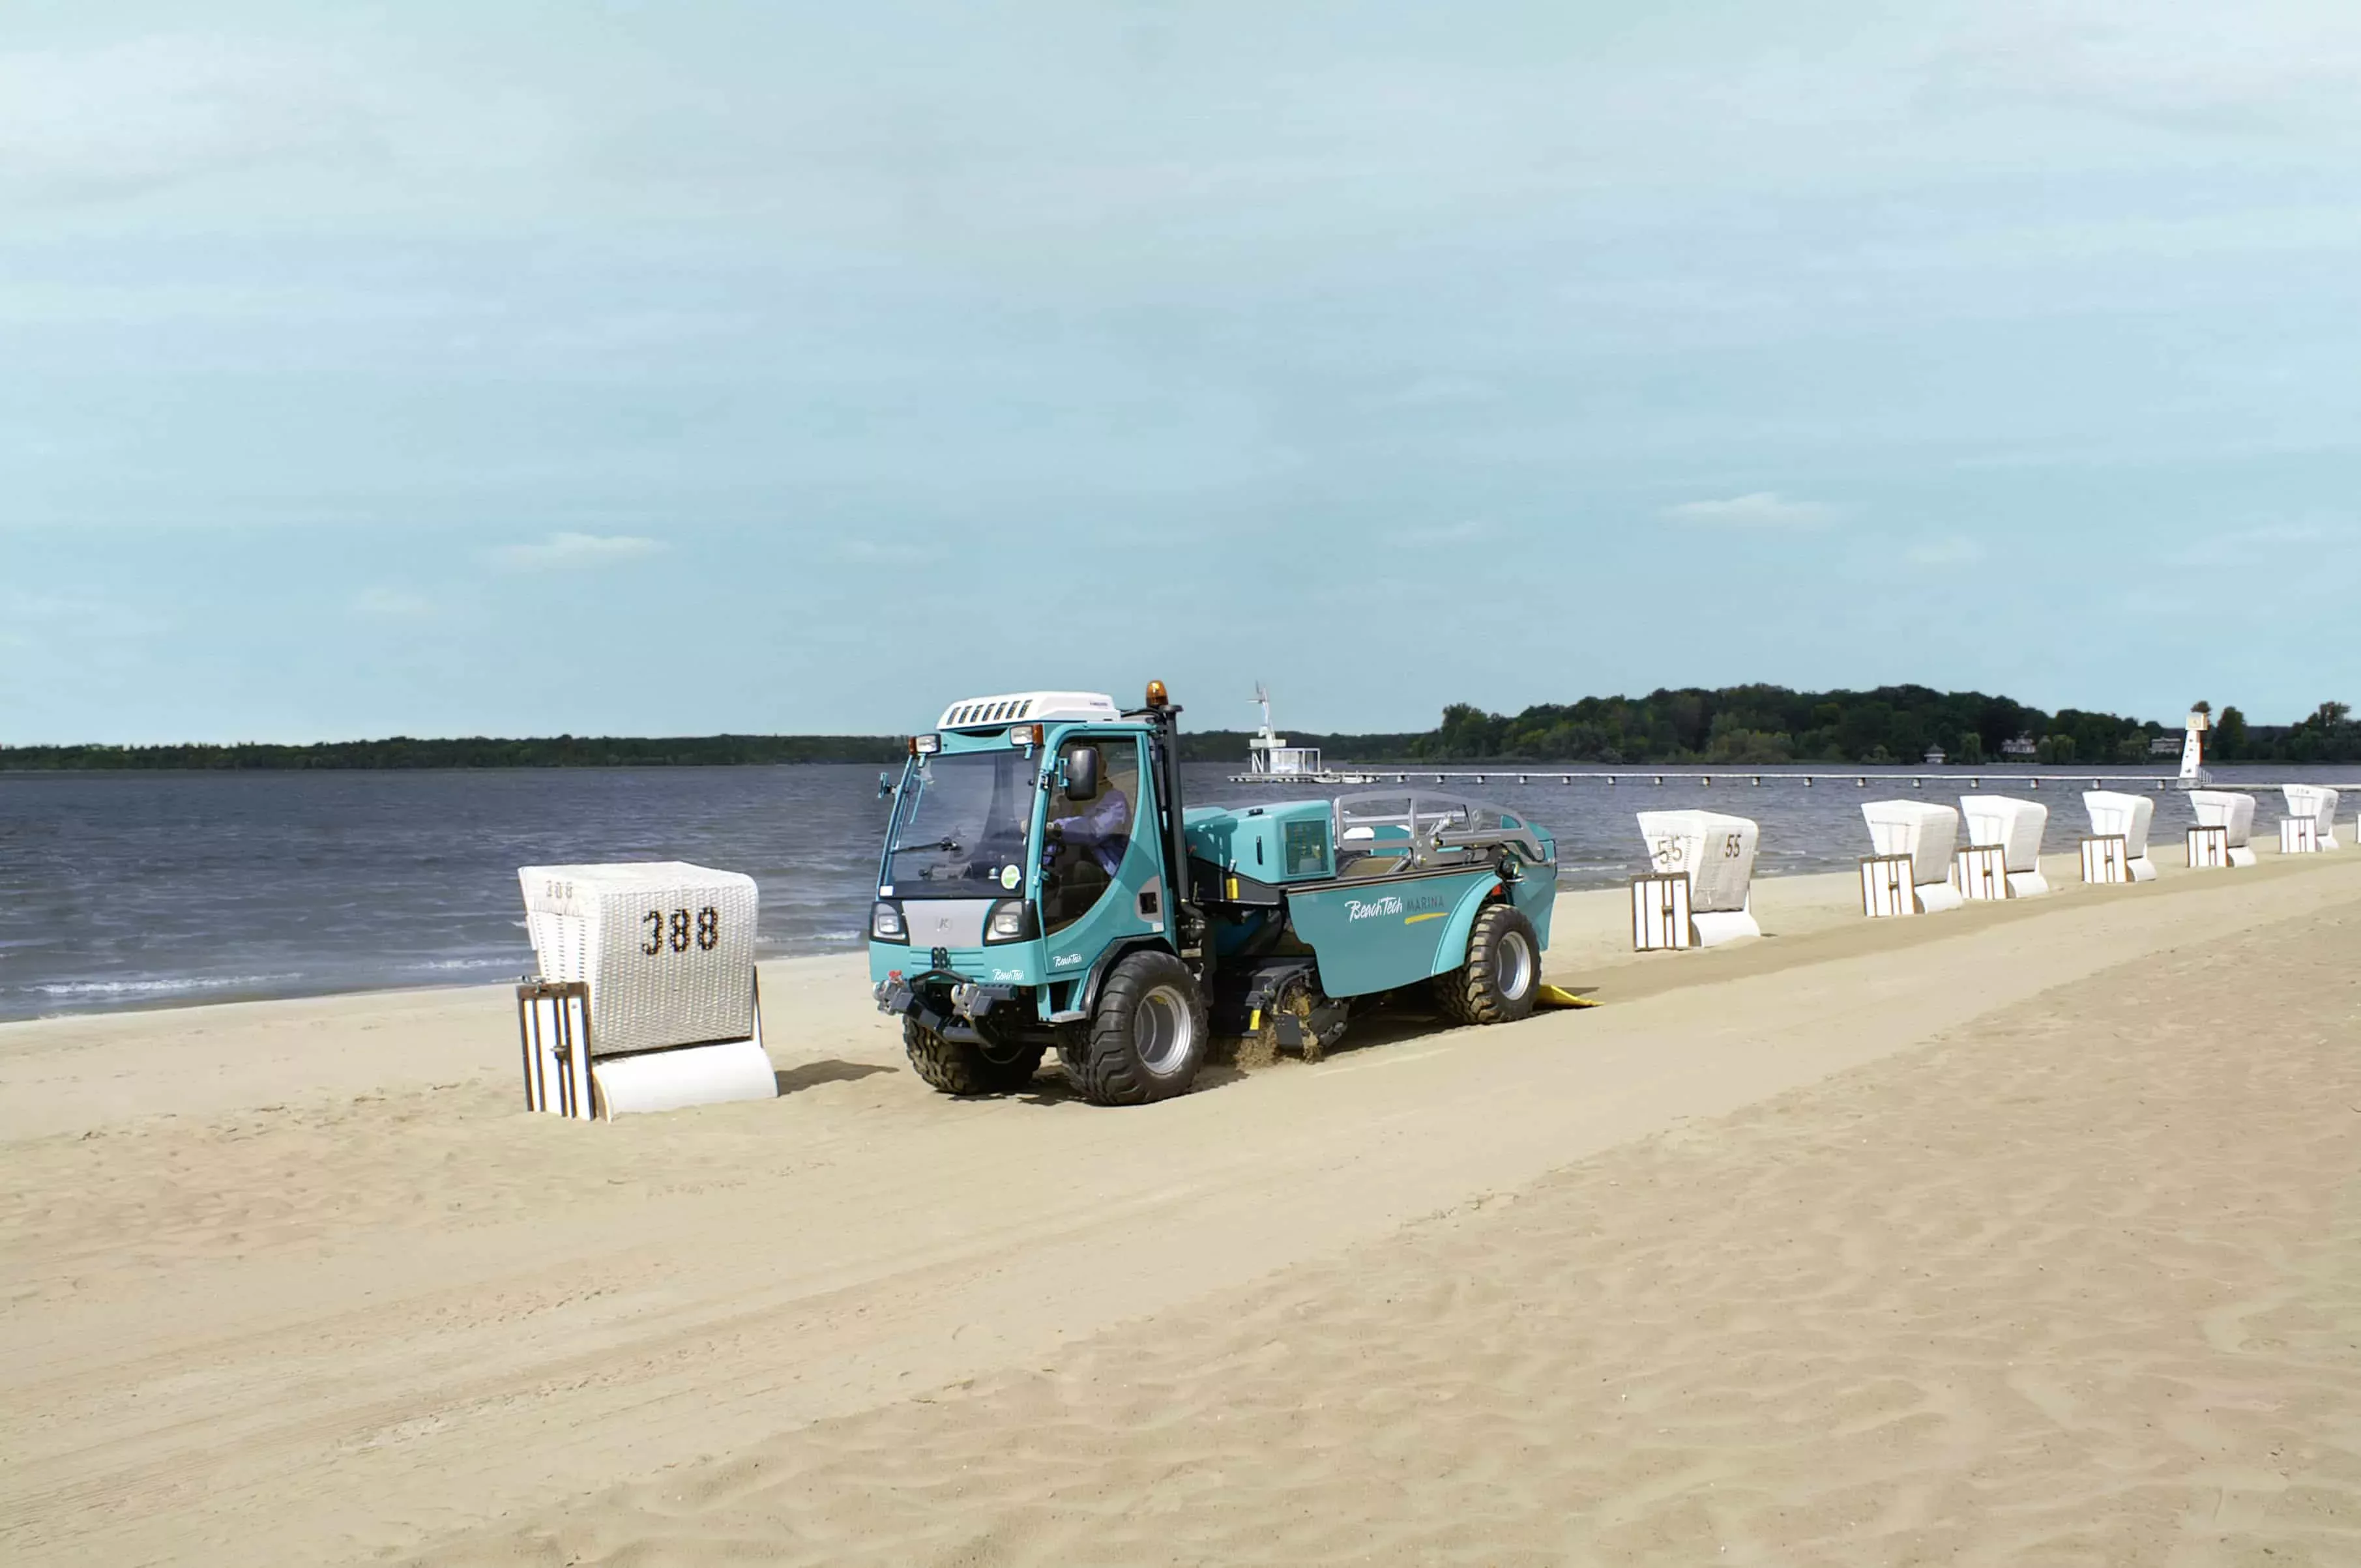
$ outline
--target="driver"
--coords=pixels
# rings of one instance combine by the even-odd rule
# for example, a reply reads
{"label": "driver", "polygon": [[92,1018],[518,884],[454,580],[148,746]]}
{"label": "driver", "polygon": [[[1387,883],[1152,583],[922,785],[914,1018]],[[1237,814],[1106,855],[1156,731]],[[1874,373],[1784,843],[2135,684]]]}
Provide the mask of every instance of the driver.
{"label": "driver", "polygon": [[1056,802],[1061,806],[1072,806],[1073,815],[1062,816],[1050,824],[1050,843],[1071,847],[1090,856],[1111,881],[1115,875],[1128,842],[1131,821],[1131,806],[1122,791],[1109,781],[1095,800],[1086,803]]}

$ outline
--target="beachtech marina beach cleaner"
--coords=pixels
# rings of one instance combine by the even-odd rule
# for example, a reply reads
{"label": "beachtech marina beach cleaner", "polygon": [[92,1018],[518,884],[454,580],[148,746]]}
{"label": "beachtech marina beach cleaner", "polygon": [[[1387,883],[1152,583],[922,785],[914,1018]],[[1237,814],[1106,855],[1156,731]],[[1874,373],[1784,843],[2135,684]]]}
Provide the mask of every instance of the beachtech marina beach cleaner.
{"label": "beachtech marina beach cleaner", "polygon": [[909,1059],[929,1085],[950,1094],[1005,1092],[1025,1085],[1051,1048],[1087,1099],[1104,1104],[1138,1104],[1184,1093],[1196,1079],[1216,1029],[1316,1058],[1340,1037],[1355,1012],[1390,993],[1424,987],[1444,1016],[1466,1025],[1516,1021],[1543,1001],[1573,1002],[1540,981],[1556,883],[1556,845],[1547,830],[1500,809],[1452,795],[1406,790],[1237,807],[1185,808],[1175,739],[1179,709],[1154,681],[1140,709],[1123,712],[1104,695],[1049,691],[963,699],[945,709],[935,730],[913,738],[880,865],[868,947],[879,1009],[901,1016]]}

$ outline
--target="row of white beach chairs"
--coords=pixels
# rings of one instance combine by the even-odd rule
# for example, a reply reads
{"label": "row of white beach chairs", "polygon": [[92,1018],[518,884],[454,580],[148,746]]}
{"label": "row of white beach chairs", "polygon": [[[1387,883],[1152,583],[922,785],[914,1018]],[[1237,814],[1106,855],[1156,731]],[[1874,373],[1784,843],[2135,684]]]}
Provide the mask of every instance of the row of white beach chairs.
{"label": "row of white beach chairs", "polygon": [[[1874,918],[1943,913],[1972,902],[2046,895],[2050,890],[2039,864],[2049,808],[2038,802],[2001,795],[1968,795],[1956,807],[1915,800],[1879,801],[1862,806],[1873,852],[1859,862],[1863,914]],[[1762,834],[1752,819],[1705,811],[1641,812],[1638,818],[1652,868],[1631,882],[1633,947],[1642,951],[1706,947],[1762,933],[1752,910],[1751,882]],[[2150,796],[2092,790],[2082,796],[2092,828],[2080,844],[2083,881],[2099,884],[2153,881],[2158,872],[2148,852],[2156,801]],[[2188,864],[2194,869],[2225,869],[2256,864],[2251,841],[2257,798],[2240,792],[2196,790],[2188,795],[2197,822],[2186,833]],[[2279,850],[2289,855],[2340,849],[2335,831],[2340,791],[2324,785],[2282,785],[2288,813],[2279,826]],[[1958,843],[1963,817],[1969,843]]]}

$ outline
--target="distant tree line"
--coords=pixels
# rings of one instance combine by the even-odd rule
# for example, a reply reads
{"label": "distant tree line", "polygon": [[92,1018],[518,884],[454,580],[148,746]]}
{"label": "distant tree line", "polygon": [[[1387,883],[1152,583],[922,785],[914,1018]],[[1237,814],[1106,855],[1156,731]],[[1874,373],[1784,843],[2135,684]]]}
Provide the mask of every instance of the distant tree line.
{"label": "distant tree line", "polygon": [[[1531,707],[1510,717],[1454,703],[1433,730],[1411,733],[1290,733],[1290,744],[1320,748],[1329,761],[1519,761],[1607,763],[1915,762],[1938,746],[1954,764],[1982,765],[2011,760],[2010,742],[2030,740],[2036,763],[2073,766],[2152,762],[2158,737],[2179,738],[2180,727],[2071,708],[2048,714],[2008,698],[1903,685],[1861,692],[1802,693],[1766,685],[1717,689],[1686,688]],[[904,737],[723,735],[711,737],[388,740],[302,745],[0,746],[0,771],[104,770],[258,770],[678,766],[840,762],[894,766],[907,753]],[[2206,753],[2220,762],[2361,762],[2361,729],[2347,704],[2329,702],[2292,727],[2251,726],[2235,706],[2215,717]],[[1250,734],[1234,730],[1183,731],[1182,760],[1245,765]]]}
{"label": "distant tree line", "polygon": [[895,763],[906,754],[906,741],[897,737],[735,735],[664,738],[565,737],[530,739],[390,739],[300,745],[245,743],[134,746],[94,745],[0,747],[0,771],[109,770],[203,771],[698,766],[817,762]]}
{"label": "distant tree line", "polygon": [[2238,707],[2225,707],[2215,720],[2207,754],[2222,762],[2361,762],[2361,723],[2356,723],[2349,704],[2324,701],[2311,716],[2290,727],[2249,726]]}
{"label": "distant tree line", "polygon": [[[906,736],[728,736],[646,739],[561,737],[534,739],[385,740],[301,745],[222,744],[0,746],[0,771],[198,771],[695,766],[820,762],[898,765],[907,754]],[[1183,731],[1182,761],[1244,764],[1247,752],[1247,731]],[[1301,744],[1351,749],[1356,754],[1405,757],[1419,735],[1304,736]]]}
{"label": "distant tree line", "polygon": [[[1660,689],[1642,697],[1591,697],[1568,705],[1539,704],[1511,717],[1490,713],[1466,703],[1447,707],[1436,729],[1415,737],[1369,737],[1383,746],[1358,746],[1355,737],[1333,737],[1332,756],[1446,762],[1494,759],[1610,763],[1915,762],[1939,747],[1953,764],[1978,765],[2011,760],[2010,742],[2031,741],[2031,762],[2049,765],[2144,764],[2158,760],[2154,744],[2162,737],[2178,740],[2181,726],[2072,708],[2048,713],[2004,696],[1938,692],[1916,685],[1810,694],[1768,685],[1715,689]],[[2361,732],[2345,704],[2327,703],[2299,725],[2280,729],[2249,726],[2236,707],[2224,708],[2207,751],[2217,761],[2361,762]]]}

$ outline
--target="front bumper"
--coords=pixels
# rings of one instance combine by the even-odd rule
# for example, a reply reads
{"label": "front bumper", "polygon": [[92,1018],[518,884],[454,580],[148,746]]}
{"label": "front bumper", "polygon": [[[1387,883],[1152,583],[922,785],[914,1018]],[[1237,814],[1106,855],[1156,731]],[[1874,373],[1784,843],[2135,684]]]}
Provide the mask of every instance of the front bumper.
{"label": "front bumper", "polygon": [[1000,1031],[993,1026],[999,1022],[1020,1025],[1031,1021],[1014,1007],[1025,989],[1013,984],[978,982],[945,970],[934,970],[906,978],[890,975],[876,984],[873,993],[881,1013],[910,1018],[925,1028],[950,1040],[979,1044],[997,1044]]}

